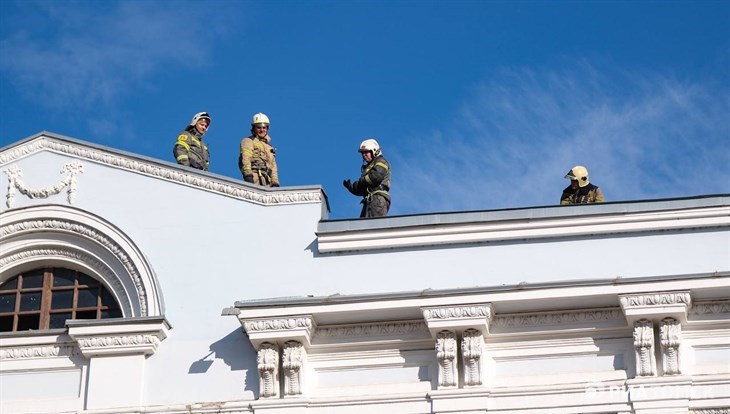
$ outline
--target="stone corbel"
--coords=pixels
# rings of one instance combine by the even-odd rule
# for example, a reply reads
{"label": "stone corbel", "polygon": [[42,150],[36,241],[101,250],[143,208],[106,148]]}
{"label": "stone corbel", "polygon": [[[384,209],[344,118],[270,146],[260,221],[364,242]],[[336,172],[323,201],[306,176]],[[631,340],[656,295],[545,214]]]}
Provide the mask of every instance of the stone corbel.
{"label": "stone corbel", "polygon": [[633,326],[634,322],[642,319],[646,319],[657,323],[667,317],[671,317],[677,320],[681,323],[686,323],[688,311],[691,306],[691,296],[689,291],[671,291],[667,292],[658,292],[620,295],[619,298],[622,309],[630,326]]}
{"label": "stone corbel", "polygon": [[422,312],[428,328],[433,338],[436,338],[439,333],[444,330],[448,330],[460,334],[469,329],[474,329],[481,332],[485,337],[489,331],[489,325],[492,319],[492,306],[489,302],[485,304],[476,304],[422,308]]}
{"label": "stone corbel", "polygon": [[652,322],[643,318],[642,320],[634,322],[633,329],[634,347],[635,351],[636,369],[636,377],[656,376],[656,359],[654,349],[654,335]]}
{"label": "stone corbel", "polygon": [[239,316],[239,320],[243,328],[257,352],[260,387],[260,394],[262,398],[274,398],[279,396],[280,385],[283,381],[282,397],[300,397],[304,392],[304,373],[306,361],[307,350],[311,345],[311,340],[316,328],[316,324],[312,315],[298,315],[269,318],[243,318]]}
{"label": "stone corbel", "polygon": [[664,375],[677,375],[681,374],[679,355],[679,348],[681,340],[681,324],[675,318],[666,318],[661,321],[660,328],[660,341],[662,357],[662,366]]}
{"label": "stone corbel", "polygon": [[97,356],[150,355],[156,352],[161,341],[165,339],[171,327],[164,317],[117,320],[104,319],[100,320],[70,320],[66,322],[69,336],[76,342],[81,353],[86,359]]}

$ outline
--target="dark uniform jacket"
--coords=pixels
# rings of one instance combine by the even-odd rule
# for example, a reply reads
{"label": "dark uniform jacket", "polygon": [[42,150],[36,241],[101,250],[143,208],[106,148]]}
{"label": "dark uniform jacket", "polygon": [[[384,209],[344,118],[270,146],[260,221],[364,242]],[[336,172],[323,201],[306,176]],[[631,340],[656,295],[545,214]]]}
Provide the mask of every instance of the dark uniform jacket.
{"label": "dark uniform jacket", "polygon": [[173,153],[178,164],[188,166],[205,171],[209,171],[209,151],[207,146],[203,141],[203,137],[193,126],[180,133],[174,146]]}
{"label": "dark uniform jacket", "polygon": [[360,178],[354,182],[349,190],[353,195],[363,196],[363,209],[361,213],[361,217],[374,217],[385,216],[389,208],[391,199],[389,192],[391,181],[391,172],[389,162],[382,155],[373,159],[370,163],[363,165]]}
{"label": "dark uniform jacket", "polygon": [[580,204],[589,203],[604,202],[604,197],[599,187],[589,183],[590,184],[576,190],[569,186],[563,190],[561,197],[561,205]]}

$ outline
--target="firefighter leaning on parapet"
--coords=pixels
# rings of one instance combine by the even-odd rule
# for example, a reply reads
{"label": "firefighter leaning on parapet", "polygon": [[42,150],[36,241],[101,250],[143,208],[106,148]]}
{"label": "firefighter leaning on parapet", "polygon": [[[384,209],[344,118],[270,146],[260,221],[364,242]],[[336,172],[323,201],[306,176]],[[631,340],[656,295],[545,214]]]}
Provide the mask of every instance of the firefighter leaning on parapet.
{"label": "firefighter leaning on parapet", "polygon": [[588,171],[584,166],[576,166],[569,171],[564,178],[572,180],[570,185],[563,190],[561,197],[561,205],[593,203],[604,202],[604,197],[599,187],[590,183]]}
{"label": "firefighter leaning on parapet", "polygon": [[239,167],[245,181],[263,186],[280,187],[278,172],[275,156],[275,150],[270,144],[271,138],[268,134],[270,123],[269,119],[264,113],[258,113],[253,116],[251,127],[251,136],[245,138],[241,141],[239,161]]}
{"label": "firefighter leaning on parapet", "polygon": [[202,139],[211,123],[211,118],[207,112],[200,112],[194,115],[189,125],[179,134],[173,149],[173,153],[177,163],[183,165],[206,171],[209,171],[209,151],[207,146]]}
{"label": "firefighter leaning on parapet", "polygon": [[353,183],[348,179],[344,180],[343,184],[352,194],[363,197],[362,203],[363,207],[361,211],[360,217],[382,217],[387,215],[391,202],[389,191],[391,182],[391,174],[390,165],[387,160],[383,157],[380,146],[375,139],[367,139],[361,143],[358,151],[361,153],[363,164],[361,168],[361,177]]}

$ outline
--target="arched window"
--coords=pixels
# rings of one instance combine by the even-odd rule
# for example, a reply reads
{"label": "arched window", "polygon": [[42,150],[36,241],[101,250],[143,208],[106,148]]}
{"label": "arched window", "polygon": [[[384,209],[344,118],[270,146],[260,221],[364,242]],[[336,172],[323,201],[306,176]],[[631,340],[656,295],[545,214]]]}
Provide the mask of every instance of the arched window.
{"label": "arched window", "polygon": [[97,280],[81,272],[64,268],[47,268],[27,271],[10,278],[0,286],[0,332],[6,332],[63,328],[67,319],[94,319],[117,318],[123,316],[119,305],[112,294]]}

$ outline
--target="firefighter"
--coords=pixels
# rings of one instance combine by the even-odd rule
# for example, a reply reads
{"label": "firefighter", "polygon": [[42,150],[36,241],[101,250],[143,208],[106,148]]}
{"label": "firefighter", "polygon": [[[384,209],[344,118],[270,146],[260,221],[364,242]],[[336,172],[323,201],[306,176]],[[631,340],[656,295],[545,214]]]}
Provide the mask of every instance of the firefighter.
{"label": "firefighter", "polygon": [[589,177],[588,170],[583,166],[576,166],[569,171],[564,178],[572,180],[570,185],[564,189],[561,198],[561,205],[593,203],[604,202],[604,197],[599,187],[589,182]]}
{"label": "firefighter", "polygon": [[270,144],[271,138],[268,134],[270,123],[269,118],[264,113],[258,113],[253,116],[251,126],[251,136],[247,137],[242,140],[240,145],[239,168],[246,182],[252,183],[264,186],[276,187],[280,186],[274,148]]}
{"label": "firefighter", "polygon": [[363,197],[362,203],[363,205],[360,217],[382,217],[387,215],[391,202],[389,191],[391,182],[391,175],[390,166],[387,160],[383,157],[381,149],[378,143],[375,139],[366,139],[361,143],[358,151],[361,153],[363,164],[361,168],[361,177],[353,183],[348,179],[344,180],[343,184],[352,194]]}
{"label": "firefighter", "polygon": [[211,116],[206,112],[200,112],[194,115],[189,125],[179,135],[173,149],[173,153],[177,163],[186,166],[205,171],[209,171],[209,159],[210,157],[208,147],[203,141],[203,137],[207,131],[211,123]]}

